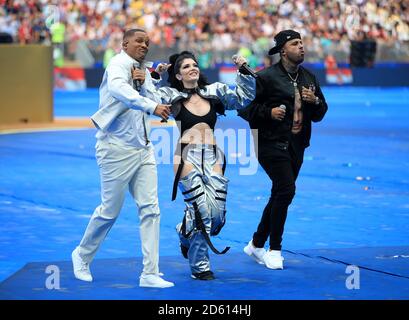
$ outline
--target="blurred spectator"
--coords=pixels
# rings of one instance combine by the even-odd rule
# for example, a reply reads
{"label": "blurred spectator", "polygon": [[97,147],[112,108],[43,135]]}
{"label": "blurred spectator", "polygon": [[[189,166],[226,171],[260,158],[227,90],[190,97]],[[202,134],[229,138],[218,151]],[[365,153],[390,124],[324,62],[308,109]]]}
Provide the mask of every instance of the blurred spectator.
{"label": "blurred spectator", "polygon": [[32,42],[32,30],[30,22],[27,18],[23,18],[18,29],[18,37],[20,44],[27,44]]}
{"label": "blurred spectator", "polygon": [[64,64],[64,54],[65,32],[65,25],[63,22],[57,21],[51,25],[50,31],[51,33],[51,40],[54,47],[53,53],[54,57],[54,65],[58,67],[62,67]]}
{"label": "blurred spectator", "polygon": [[51,43],[51,37],[50,30],[46,27],[45,22],[43,19],[37,19],[33,24],[32,30],[33,34],[33,41],[34,43],[45,44],[47,45]]}
{"label": "blurred spectator", "polygon": [[121,48],[122,40],[122,33],[120,38],[117,38],[111,37],[109,41],[108,45],[104,53],[103,61],[103,65],[104,69],[106,68],[111,58],[120,52]]}

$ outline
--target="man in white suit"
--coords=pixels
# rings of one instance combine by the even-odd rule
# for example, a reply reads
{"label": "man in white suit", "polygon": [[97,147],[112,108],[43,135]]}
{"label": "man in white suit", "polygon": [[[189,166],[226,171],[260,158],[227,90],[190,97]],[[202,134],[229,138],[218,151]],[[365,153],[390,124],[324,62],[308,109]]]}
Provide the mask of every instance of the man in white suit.
{"label": "man in white suit", "polygon": [[[99,110],[91,118],[97,128],[96,159],[100,168],[101,190],[101,204],[95,209],[80,243],[72,253],[73,268],[75,277],[84,281],[92,281],[92,276],[89,267],[100,245],[113,225],[122,208],[126,191],[128,188],[139,209],[140,231],[143,259],[143,271],[140,277],[140,286],[161,288],[172,287],[174,284],[161,278],[162,274],[159,271],[159,235],[160,213],[157,194],[157,171],[153,146],[149,139],[150,129],[148,115],[153,113],[165,120],[169,118],[170,111],[169,106],[161,104],[160,99],[153,94],[153,83],[148,69],[149,65],[144,59],[148,51],[149,43],[149,37],[143,29],[132,29],[125,32],[122,45],[122,51],[112,58],[105,71],[100,88],[100,101]],[[133,81],[131,73],[131,69],[137,69],[137,79]]]}

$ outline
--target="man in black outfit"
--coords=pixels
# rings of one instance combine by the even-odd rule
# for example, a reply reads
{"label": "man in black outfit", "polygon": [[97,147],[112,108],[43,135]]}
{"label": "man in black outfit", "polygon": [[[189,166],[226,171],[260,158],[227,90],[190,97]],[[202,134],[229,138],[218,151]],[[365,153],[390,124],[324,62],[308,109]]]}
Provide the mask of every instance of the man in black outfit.
{"label": "man in black outfit", "polygon": [[[245,253],[252,257],[259,263],[271,269],[283,269],[283,258],[281,254],[281,244],[288,208],[295,194],[295,182],[303,161],[304,151],[309,145],[311,134],[311,122],[321,121],[327,111],[328,107],[317,80],[313,74],[300,65],[304,60],[304,49],[300,34],[292,30],[285,30],[278,33],[275,37],[276,46],[269,50],[269,55],[280,53],[280,62],[258,72],[256,98],[250,106],[239,112],[240,116],[249,121],[250,127],[258,130],[258,139],[255,143],[258,161],[272,181],[271,196],[263,212],[262,218],[252,239],[244,249]],[[263,248],[269,236],[270,238],[268,252]]]}

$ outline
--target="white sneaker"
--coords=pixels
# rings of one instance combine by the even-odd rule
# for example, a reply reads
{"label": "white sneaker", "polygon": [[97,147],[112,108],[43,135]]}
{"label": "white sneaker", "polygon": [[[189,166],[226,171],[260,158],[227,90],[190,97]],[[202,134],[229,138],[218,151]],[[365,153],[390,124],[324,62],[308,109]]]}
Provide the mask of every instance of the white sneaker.
{"label": "white sneaker", "polygon": [[256,262],[260,264],[264,264],[263,256],[266,254],[266,250],[263,248],[256,248],[253,244],[252,240],[250,241],[249,241],[248,245],[244,247],[243,251],[248,255],[256,260]]}
{"label": "white sneaker", "polygon": [[263,259],[265,264],[267,268],[274,269],[283,269],[283,262],[284,258],[282,257],[281,252],[280,250],[270,250],[264,255]]}
{"label": "white sneaker", "polygon": [[147,287],[162,288],[166,288],[173,287],[174,283],[167,281],[163,279],[158,275],[154,274],[150,274],[146,275],[142,274],[140,277],[140,284],[139,282],[140,287]]}
{"label": "white sneaker", "polygon": [[90,271],[89,264],[83,260],[82,259],[79,255],[78,250],[78,246],[72,253],[72,258],[73,268],[74,274],[76,278],[83,281],[92,282],[93,279]]}

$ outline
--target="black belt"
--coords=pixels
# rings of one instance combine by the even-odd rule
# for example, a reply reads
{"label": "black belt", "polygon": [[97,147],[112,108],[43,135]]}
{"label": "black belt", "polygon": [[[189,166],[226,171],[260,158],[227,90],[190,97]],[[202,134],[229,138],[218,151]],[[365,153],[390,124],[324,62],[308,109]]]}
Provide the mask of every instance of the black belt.
{"label": "black belt", "polygon": [[[208,233],[207,232],[199,211],[198,206],[196,202],[193,202],[193,205],[195,214],[195,218],[196,228],[194,228],[188,233],[186,233],[186,215],[184,216],[181,229],[182,235],[186,240],[195,229],[199,230],[202,234],[205,240],[209,247],[215,254],[220,254],[218,255],[225,254],[230,248],[231,247],[226,247],[221,251],[217,250],[214,246],[211,241]],[[221,229],[222,225],[220,228]]]}
{"label": "black belt", "polygon": [[145,115],[144,113],[142,118],[144,131],[145,140],[146,140],[145,144],[148,145],[150,141],[149,140],[149,139],[146,126],[145,119]]}
{"label": "black belt", "polygon": [[[190,145],[186,143],[180,143],[180,152],[181,160],[176,173],[173,184],[172,195],[172,202],[176,199],[178,183],[183,169],[184,163],[183,156],[183,152],[186,146]],[[224,174],[226,167],[226,158],[224,152],[223,154],[223,161],[222,172],[224,176]],[[201,163],[202,169],[202,174],[204,174],[204,148],[202,148],[202,165]],[[217,159],[217,151],[218,147],[215,145],[213,146],[216,159]]]}

